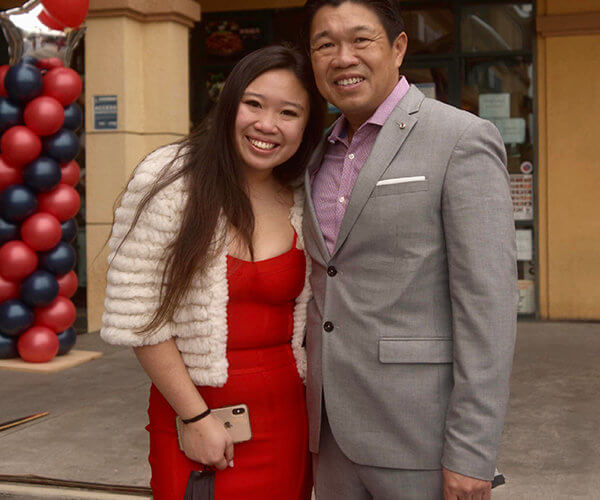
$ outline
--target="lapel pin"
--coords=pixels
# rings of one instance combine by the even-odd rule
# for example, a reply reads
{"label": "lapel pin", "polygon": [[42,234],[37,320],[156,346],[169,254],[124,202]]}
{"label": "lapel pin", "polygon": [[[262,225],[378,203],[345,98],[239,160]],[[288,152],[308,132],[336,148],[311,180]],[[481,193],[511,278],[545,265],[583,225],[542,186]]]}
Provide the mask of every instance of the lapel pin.
{"label": "lapel pin", "polygon": [[403,122],[400,123],[400,128],[403,129],[406,127],[406,124]]}

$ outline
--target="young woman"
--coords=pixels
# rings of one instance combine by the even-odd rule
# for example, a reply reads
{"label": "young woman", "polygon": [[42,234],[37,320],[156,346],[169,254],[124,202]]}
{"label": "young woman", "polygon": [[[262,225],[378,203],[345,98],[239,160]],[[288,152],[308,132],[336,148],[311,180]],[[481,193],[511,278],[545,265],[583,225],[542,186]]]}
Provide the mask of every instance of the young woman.
{"label": "young woman", "polygon": [[[226,81],[216,107],[197,131],[178,144],[164,147],[152,153],[137,167],[117,210],[109,246],[111,250],[102,335],[107,342],[133,346],[139,361],[152,381],[149,406],[151,484],[155,500],[183,499],[190,472],[207,465],[216,468],[215,499],[309,499],[312,485],[303,382],[306,367],[303,343],[306,307],[310,294],[308,283],[309,261],[303,250],[301,227],[303,193],[292,186],[301,184],[302,173],[322,133],[322,101],[314,86],[308,63],[294,48],[275,46],[255,51],[238,63]],[[222,423],[206,410],[241,404],[247,404],[253,438],[235,445]],[[176,415],[188,421],[181,429],[183,452],[179,450],[175,424]]]}

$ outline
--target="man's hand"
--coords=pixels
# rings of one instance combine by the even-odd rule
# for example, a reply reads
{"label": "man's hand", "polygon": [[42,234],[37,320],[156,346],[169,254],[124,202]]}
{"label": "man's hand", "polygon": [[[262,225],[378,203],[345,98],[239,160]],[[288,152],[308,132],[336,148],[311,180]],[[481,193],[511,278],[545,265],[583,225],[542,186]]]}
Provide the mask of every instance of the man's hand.
{"label": "man's hand", "polygon": [[491,482],[473,478],[456,473],[443,468],[443,486],[444,500],[491,500]]}

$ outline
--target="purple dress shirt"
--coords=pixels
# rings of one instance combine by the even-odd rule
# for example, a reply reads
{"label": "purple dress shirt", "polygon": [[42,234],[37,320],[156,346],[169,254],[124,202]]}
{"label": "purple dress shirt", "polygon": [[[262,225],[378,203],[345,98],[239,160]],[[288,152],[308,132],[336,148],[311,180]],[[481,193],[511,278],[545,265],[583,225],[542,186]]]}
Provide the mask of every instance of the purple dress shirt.
{"label": "purple dress shirt", "polygon": [[379,132],[395,107],[409,90],[409,85],[405,77],[402,77],[391,93],[377,109],[371,117],[355,132],[351,144],[348,140],[346,128],[346,118],[342,115],[334,124],[332,130],[327,139],[328,143],[321,166],[314,174],[312,180],[312,197],[317,218],[330,254],[332,254],[351,193],[359,173],[370,153]]}

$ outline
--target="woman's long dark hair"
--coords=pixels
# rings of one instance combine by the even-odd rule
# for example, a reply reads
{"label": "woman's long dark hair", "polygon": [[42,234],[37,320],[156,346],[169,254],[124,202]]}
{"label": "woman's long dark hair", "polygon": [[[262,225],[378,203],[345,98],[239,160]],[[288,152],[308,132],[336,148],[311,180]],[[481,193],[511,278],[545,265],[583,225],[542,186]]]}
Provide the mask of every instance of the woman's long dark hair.
{"label": "woman's long dark hair", "polygon": [[310,114],[299,149],[288,161],[274,169],[273,174],[282,185],[289,186],[300,179],[311,155],[321,137],[323,130],[324,103],[315,86],[309,61],[300,51],[289,46],[277,45],[258,50],[243,58],[233,69],[226,81],[216,105],[195,131],[182,140],[175,160],[181,167],[176,169],[166,168],[138,206],[131,226],[123,241],[134,228],[147,205],[158,192],[179,178],[184,177],[189,192],[178,234],[165,250],[165,266],[162,277],[159,306],[149,324],[137,333],[143,334],[151,332],[170,320],[189,288],[196,270],[204,268],[214,256],[211,247],[220,214],[234,227],[254,258],[252,239],[254,228],[254,216],[249,198],[239,156],[234,141],[234,126],[239,105],[245,90],[251,82],[264,73],[275,69],[286,69],[293,73],[308,92],[310,103]]}

